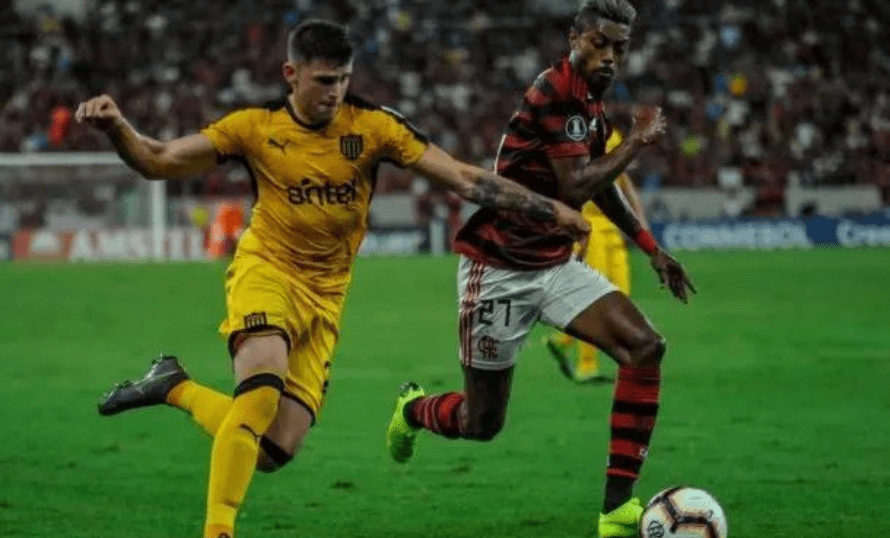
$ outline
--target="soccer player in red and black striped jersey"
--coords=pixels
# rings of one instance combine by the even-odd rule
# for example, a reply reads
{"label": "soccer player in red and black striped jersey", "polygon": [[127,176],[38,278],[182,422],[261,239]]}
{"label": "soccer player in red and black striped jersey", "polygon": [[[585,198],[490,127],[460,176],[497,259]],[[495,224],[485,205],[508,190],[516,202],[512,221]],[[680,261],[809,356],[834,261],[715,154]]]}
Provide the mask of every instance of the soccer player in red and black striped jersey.
{"label": "soccer player in red and black striped jersey", "polygon": [[[636,536],[643,507],[631,492],[647,453],[658,408],[661,363],[666,343],[631,300],[594,269],[573,257],[573,238],[555,227],[532,222],[517,213],[481,208],[457,234],[456,249],[461,255],[458,279],[460,298],[460,352],[465,380],[464,391],[427,396],[417,383],[409,382],[402,387],[387,437],[390,453],[396,461],[405,461],[412,455],[418,431],[424,429],[449,438],[491,440],[503,427],[516,354],[536,321],[543,321],[603,350],[620,364],[610,422],[611,432],[603,509],[598,522],[599,537]],[[497,172],[539,193],[578,208],[590,199],[650,256],[653,268],[675,296],[685,302],[693,286],[681,265],[664,251],[643,227],[613,182],[642,150],[663,134],[667,124],[659,108],[639,108],[634,115],[634,123],[623,143],[607,154],[605,145],[611,130],[602,100],[626,51],[636,11],[626,0],[587,0],[580,8],[568,36],[571,53],[541,74],[526,92],[522,104],[509,123],[498,154]]]}

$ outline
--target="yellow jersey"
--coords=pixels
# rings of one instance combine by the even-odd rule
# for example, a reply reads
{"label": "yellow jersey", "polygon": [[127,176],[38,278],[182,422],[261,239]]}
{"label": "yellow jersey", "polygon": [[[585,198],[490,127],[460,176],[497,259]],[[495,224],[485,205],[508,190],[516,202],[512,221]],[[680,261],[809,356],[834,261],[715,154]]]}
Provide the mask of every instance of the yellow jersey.
{"label": "yellow jersey", "polygon": [[[585,218],[591,225],[591,233],[614,233],[619,234],[620,230],[609,218],[604,215],[596,204],[591,201],[587,201],[582,208],[582,213]],[[607,141],[606,148],[606,153],[610,152],[622,142],[623,138],[621,134],[617,129],[613,129],[611,135]],[[623,173],[615,182],[629,181],[628,176]]]}
{"label": "yellow jersey", "polygon": [[250,108],[230,113],[201,131],[209,140],[221,158],[235,158],[244,162],[252,178],[256,196],[249,227],[239,242],[238,252],[258,255],[285,268],[323,276],[326,282],[335,285],[348,283],[351,266],[367,229],[369,206],[379,164],[386,159],[404,167],[420,160],[428,145],[427,139],[419,133],[399,114],[389,109],[373,105],[353,96],[348,96],[331,122],[318,128],[300,122],[287,99],[263,108]]}

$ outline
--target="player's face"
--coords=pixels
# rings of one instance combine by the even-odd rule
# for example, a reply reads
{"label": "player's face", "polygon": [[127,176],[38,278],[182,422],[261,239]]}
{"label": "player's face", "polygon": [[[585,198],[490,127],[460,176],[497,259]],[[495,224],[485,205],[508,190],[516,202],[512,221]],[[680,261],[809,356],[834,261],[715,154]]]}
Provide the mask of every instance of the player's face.
{"label": "player's face", "polygon": [[614,79],[628,46],[630,35],[630,26],[612,21],[602,19],[595,24],[587,26],[582,34],[573,29],[570,33],[569,40],[575,60],[574,66],[583,77],[587,79],[594,85],[604,89],[608,87]]}
{"label": "player's face", "polygon": [[344,64],[321,58],[314,58],[310,60],[300,60],[292,64],[289,62],[284,65],[285,78],[293,90],[297,108],[309,123],[324,123],[332,120],[343,102],[352,72],[352,62]]}

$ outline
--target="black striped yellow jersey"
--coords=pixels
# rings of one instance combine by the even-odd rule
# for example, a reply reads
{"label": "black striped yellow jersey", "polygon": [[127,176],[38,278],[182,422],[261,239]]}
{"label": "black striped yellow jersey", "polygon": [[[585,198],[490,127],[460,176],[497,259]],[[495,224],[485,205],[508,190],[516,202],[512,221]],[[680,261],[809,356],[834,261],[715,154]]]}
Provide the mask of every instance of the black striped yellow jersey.
{"label": "black striped yellow jersey", "polygon": [[260,108],[250,108],[230,113],[201,131],[208,138],[220,157],[240,159],[247,167],[254,182],[256,196],[249,227],[239,243],[239,252],[249,250],[275,261],[301,270],[318,271],[348,279],[351,265],[366,231],[369,207],[378,166],[383,161],[390,161],[400,166],[409,166],[420,160],[428,145],[427,139],[415,129],[399,114],[387,108],[376,106],[354,96],[347,96],[333,120],[321,127],[301,123],[287,98]]}

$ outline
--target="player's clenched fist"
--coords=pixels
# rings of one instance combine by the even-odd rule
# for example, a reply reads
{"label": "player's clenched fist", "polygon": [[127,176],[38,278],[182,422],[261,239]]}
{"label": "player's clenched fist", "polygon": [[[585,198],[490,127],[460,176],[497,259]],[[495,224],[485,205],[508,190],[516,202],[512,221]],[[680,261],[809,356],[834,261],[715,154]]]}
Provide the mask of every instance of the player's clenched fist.
{"label": "player's clenched fist", "polygon": [[118,123],[123,121],[123,117],[119,109],[114,101],[110,96],[104,94],[93,98],[79,104],[75,113],[75,120],[80,123],[85,122],[95,127],[104,131],[110,130]]}
{"label": "player's clenched fist", "polygon": [[633,118],[633,125],[629,136],[645,146],[652,143],[666,131],[667,123],[662,111],[661,107],[638,107],[634,109]]}

